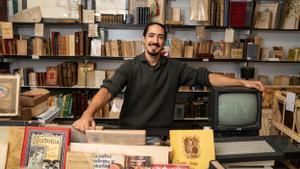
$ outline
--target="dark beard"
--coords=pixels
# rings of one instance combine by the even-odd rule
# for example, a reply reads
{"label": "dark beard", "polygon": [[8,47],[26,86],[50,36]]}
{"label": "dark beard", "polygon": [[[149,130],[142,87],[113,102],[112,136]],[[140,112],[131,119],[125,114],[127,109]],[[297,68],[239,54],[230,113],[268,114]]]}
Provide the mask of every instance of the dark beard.
{"label": "dark beard", "polygon": [[154,57],[158,55],[160,52],[161,51],[157,52],[154,52],[148,51],[149,55]]}
{"label": "dark beard", "polygon": [[[153,52],[150,50],[148,50],[148,53],[152,56],[158,56],[156,55],[160,54],[161,50],[158,52]],[[159,48],[161,46],[157,44],[151,44],[157,46]]]}

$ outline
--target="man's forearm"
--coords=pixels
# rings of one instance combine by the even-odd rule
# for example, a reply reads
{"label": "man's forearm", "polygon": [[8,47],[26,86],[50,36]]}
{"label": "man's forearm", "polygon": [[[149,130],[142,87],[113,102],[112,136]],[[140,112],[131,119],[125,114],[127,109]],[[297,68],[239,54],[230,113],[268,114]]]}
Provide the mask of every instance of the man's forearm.
{"label": "man's forearm", "polygon": [[211,73],[209,75],[209,80],[213,87],[214,86],[243,86],[242,79],[238,79],[232,78],[222,75]]}
{"label": "man's forearm", "polygon": [[94,113],[104,107],[110,100],[112,96],[108,89],[106,88],[100,88],[100,89],[93,98],[90,104],[84,113],[83,116],[93,117]]}

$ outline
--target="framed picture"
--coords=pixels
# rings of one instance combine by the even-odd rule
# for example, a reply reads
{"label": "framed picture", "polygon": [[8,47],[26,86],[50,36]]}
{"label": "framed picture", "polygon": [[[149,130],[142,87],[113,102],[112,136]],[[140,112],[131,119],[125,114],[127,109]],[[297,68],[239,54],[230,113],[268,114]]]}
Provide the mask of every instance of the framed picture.
{"label": "framed picture", "polygon": [[2,74],[4,75],[0,75],[0,116],[17,116],[18,114],[19,99],[20,89],[20,77],[18,74],[14,75],[6,75]]}

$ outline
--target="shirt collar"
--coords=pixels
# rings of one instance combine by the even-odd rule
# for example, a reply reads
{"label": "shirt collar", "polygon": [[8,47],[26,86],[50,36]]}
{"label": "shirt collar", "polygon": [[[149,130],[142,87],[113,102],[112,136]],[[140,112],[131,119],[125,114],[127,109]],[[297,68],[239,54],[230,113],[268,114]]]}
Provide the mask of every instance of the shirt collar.
{"label": "shirt collar", "polygon": [[[161,55],[159,60],[158,65],[163,65],[167,62],[167,58],[166,57]],[[146,58],[144,53],[140,55],[140,59],[142,63],[148,63],[147,59]]]}

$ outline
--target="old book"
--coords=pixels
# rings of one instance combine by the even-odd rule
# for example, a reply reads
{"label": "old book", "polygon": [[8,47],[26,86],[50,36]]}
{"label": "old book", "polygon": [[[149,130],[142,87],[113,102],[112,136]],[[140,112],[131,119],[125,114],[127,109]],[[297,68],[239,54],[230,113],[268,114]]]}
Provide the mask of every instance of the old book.
{"label": "old book", "polygon": [[25,129],[24,127],[10,126],[1,126],[0,129],[0,139],[2,143],[6,142],[9,144],[8,153],[7,151],[6,169],[14,169],[19,168],[21,153],[22,146]]}
{"label": "old book", "polygon": [[173,7],[172,10],[172,21],[175,21],[180,22],[181,20],[181,8],[177,7]]}
{"label": "old book", "polygon": [[13,27],[11,22],[1,22],[2,34],[2,39],[11,39],[15,38],[13,36]]}
{"label": "old book", "polygon": [[183,44],[182,40],[175,38],[174,37],[171,41],[170,57],[175,58],[179,58],[183,56]]}
{"label": "old book", "polygon": [[94,70],[92,71],[88,71],[87,74],[87,87],[100,87],[102,85],[103,81],[105,78],[105,70]]}
{"label": "old book", "polygon": [[7,156],[8,152],[8,142],[1,142],[0,145],[0,169],[5,169],[6,165]]}
{"label": "old book", "polygon": [[33,55],[36,55],[41,56],[43,52],[43,42],[42,38],[35,38],[32,40],[33,46]]}
{"label": "old book", "polygon": [[17,55],[27,55],[27,40],[16,40],[17,50]]}
{"label": "old book", "polygon": [[101,169],[116,168],[120,169],[125,168],[125,155],[123,154],[117,154],[99,153],[93,153],[94,155],[94,164],[93,169]]}
{"label": "old book", "polygon": [[151,167],[152,161],[150,156],[126,156],[126,160],[125,164],[126,168],[131,169],[141,168],[146,169],[151,169]]}
{"label": "old book", "polygon": [[90,50],[91,56],[101,56],[101,51],[102,43],[100,39],[95,39],[91,40],[91,52]]}
{"label": "old book", "polygon": [[47,100],[43,102],[36,105],[37,106],[31,107],[31,115],[32,117],[36,117],[47,110],[48,108],[48,100]]}
{"label": "old book", "polygon": [[67,151],[66,168],[67,169],[94,169],[94,162],[93,153],[83,152],[73,152],[69,151],[68,153]]}
{"label": "old book", "polygon": [[58,72],[57,67],[47,67],[46,70],[46,85],[53,86],[53,85],[56,86],[57,84],[57,80]]}
{"label": "old book", "polygon": [[71,143],[70,146],[70,151],[75,151],[90,152],[101,153],[122,154],[134,156],[151,156],[153,164],[154,163],[158,163],[167,164],[169,161],[169,153],[171,150],[171,148],[166,146],[152,146],[148,145],[144,146],[140,145],[139,146],[127,145],[106,144],[101,144],[83,143]]}
{"label": "old book", "polygon": [[40,89],[36,88],[29,91],[25,92],[20,95],[20,105],[23,106],[32,107],[37,105],[47,100],[50,94],[50,93],[48,90],[44,89]]}
{"label": "old book", "polygon": [[151,168],[154,169],[190,169],[189,165],[181,164],[152,164]]}
{"label": "old book", "polygon": [[247,7],[247,2],[245,1],[238,1],[230,0],[229,11],[229,25],[233,27],[245,27],[246,23]]}
{"label": "old book", "polygon": [[186,164],[190,165],[190,169],[204,169],[208,168],[209,164],[210,161],[215,159],[214,140],[213,135],[213,131],[211,130],[171,130],[170,133],[170,144],[172,148],[173,152],[172,163]]}
{"label": "old book", "polygon": [[26,126],[25,129],[25,133],[22,151],[20,164],[20,168],[42,168],[45,162],[52,165],[50,166],[54,166],[58,168],[65,168],[66,154],[68,150],[70,134],[70,129],[66,128],[42,127],[36,127]]}
{"label": "old book", "polygon": [[78,63],[78,70],[77,70],[78,72],[77,77],[78,75],[77,81],[77,85],[82,86],[86,86],[86,76],[87,72],[89,72],[95,70],[95,64],[93,63]]}
{"label": "old book", "polygon": [[86,132],[86,136],[89,144],[90,143],[95,143],[112,144],[131,145],[145,145],[145,143],[146,131],[144,130],[88,130]]}

